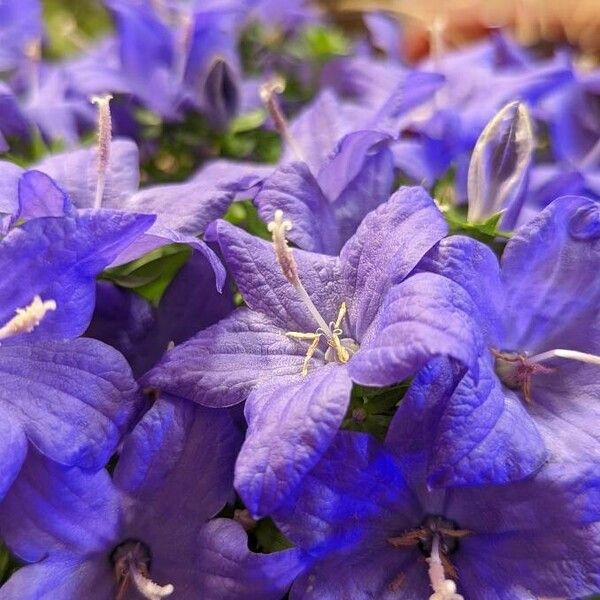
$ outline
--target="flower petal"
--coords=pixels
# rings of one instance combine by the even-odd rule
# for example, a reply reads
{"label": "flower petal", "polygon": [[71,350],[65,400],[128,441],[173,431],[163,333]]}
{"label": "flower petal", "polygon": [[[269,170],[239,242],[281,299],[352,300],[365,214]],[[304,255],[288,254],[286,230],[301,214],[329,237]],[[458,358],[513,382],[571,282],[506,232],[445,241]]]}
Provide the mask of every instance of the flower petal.
{"label": "flower petal", "polygon": [[76,468],[67,469],[48,460],[33,450],[29,453],[19,476],[0,505],[0,521],[4,539],[14,553],[27,562],[35,562],[65,552],[77,554],[85,554],[104,550],[118,534],[120,499],[115,491],[108,473],[103,469],[93,473],[82,471]]}
{"label": "flower petal", "polygon": [[440,355],[454,358],[465,365],[475,364],[483,343],[478,325],[473,319],[476,309],[471,298],[463,288],[447,278],[431,273],[417,273],[391,289],[384,301],[379,318],[358,352],[352,358],[349,364],[349,372],[353,380],[361,385],[382,386],[397,384],[413,374],[433,358]]}
{"label": "flower petal", "polygon": [[19,472],[27,454],[27,439],[20,424],[17,420],[9,414],[5,414],[0,422],[0,460],[2,465],[2,469],[0,473],[0,502],[17,476]]}
{"label": "flower petal", "polygon": [[71,204],[65,192],[59,188],[53,180],[43,172],[35,170],[31,170],[26,172],[19,178],[19,196],[20,210],[19,217],[26,219],[48,216],[53,217],[59,217],[64,215],[70,211]]}
{"label": "flower petal", "polygon": [[[402,532],[421,522],[422,517],[420,505],[408,486],[395,459],[370,435],[351,432],[340,432],[323,457],[275,514],[274,519],[287,537],[298,546],[316,556],[332,552],[338,553],[355,548],[363,543],[367,546],[385,541],[393,531]],[[397,553],[390,545],[390,551]]]}
{"label": "flower petal", "polygon": [[79,600],[83,598],[110,598],[114,591],[109,561],[92,560],[82,561],[72,555],[58,556],[56,560],[45,560],[34,565],[24,567],[15,572],[11,577],[0,589],[0,600],[11,600],[15,598],[43,600],[53,600],[59,598],[63,600]]}
{"label": "flower petal", "polygon": [[[247,305],[253,310],[260,311],[269,317],[273,324],[289,331],[314,332],[318,326],[294,288],[284,276],[276,259],[273,245],[238,228],[220,219],[212,224],[206,234],[206,240],[218,242],[228,267]],[[339,270],[339,262],[337,258],[293,249],[293,254],[298,267],[299,276],[304,286],[320,313],[327,322],[334,320],[338,313],[342,300],[342,294]]]}
{"label": "flower petal", "polygon": [[295,377],[299,379],[307,346],[289,338],[264,315],[245,309],[238,309],[230,316],[202,331],[188,341],[168,352],[160,363],[143,378],[144,384],[209,407],[222,407],[231,406],[243,401],[254,387],[268,382],[287,381]]}
{"label": "flower petal", "polygon": [[355,339],[360,340],[373,321],[390,286],[408,275],[427,251],[447,233],[447,223],[432,200],[422,188],[403,187],[385,203],[365,217],[354,236],[343,247],[340,256],[350,318],[355,330]]}
{"label": "flower petal", "polygon": [[227,519],[216,519],[209,522],[201,529],[198,540],[200,547],[199,572],[200,588],[205,598],[219,600],[278,600],[282,597],[303,566],[300,555],[295,549],[266,554],[260,554],[249,551],[246,533],[237,522]]}
{"label": "flower petal", "polygon": [[46,342],[34,344],[13,344],[0,347],[0,372],[3,384],[0,390],[0,402],[11,417],[20,423],[29,440],[45,455],[55,461],[69,466],[74,465],[89,469],[98,469],[105,465],[139,408],[137,389],[126,361],[117,351],[95,340],[79,339],[68,342]]}
{"label": "flower petal", "polygon": [[312,371],[299,384],[262,388],[253,392],[248,399],[245,411],[248,424],[247,435],[236,465],[235,485],[251,514],[258,516],[270,514],[300,482],[305,474],[314,466],[325,451],[339,428],[348,408],[352,384],[344,367],[340,365],[327,365]]}
{"label": "flower petal", "polygon": [[[93,208],[97,178],[96,149],[91,149],[80,149],[52,155],[37,164],[34,168],[48,174],[67,194],[77,208]],[[139,154],[136,144],[129,140],[122,139],[111,142],[109,160],[103,197],[103,207],[107,208],[122,209],[127,198],[138,190],[139,182]]]}
{"label": "flower petal", "polygon": [[337,226],[331,206],[306,164],[301,162],[292,162],[277,169],[263,184],[255,200],[260,215],[264,222],[272,221],[275,210],[282,210],[285,218],[291,221],[293,226],[289,233],[289,239],[304,250],[329,254],[336,254],[339,246]]}
{"label": "flower petal", "polygon": [[435,361],[420,371],[402,402],[391,424],[385,444],[398,455],[426,450],[428,457],[428,485],[438,487],[454,485],[479,485],[492,483],[505,483],[523,478],[538,470],[547,458],[544,443],[532,419],[527,415],[519,398],[511,391],[504,389],[491,369],[487,358],[481,358],[479,365],[479,377],[475,378],[472,370],[462,374],[451,368],[447,361]]}
{"label": "flower petal", "polygon": [[18,308],[26,308],[37,294],[44,300],[55,300],[57,309],[47,313],[38,326],[32,332],[8,338],[4,343],[25,337],[29,340],[74,337],[83,333],[91,318],[94,303],[95,287],[95,278],[111,261],[152,223],[153,217],[145,215],[127,215],[110,211],[86,212],[75,219],[67,218],[51,218],[35,219],[12,231],[0,244],[0,270],[4,274],[0,282],[0,324],[10,322]]}
{"label": "flower petal", "polygon": [[559,198],[527,225],[519,229],[506,247],[502,260],[502,276],[507,296],[504,320],[511,325],[503,344],[505,348],[534,353],[555,348],[568,348],[597,353],[600,346],[597,308],[600,301],[600,279],[596,276],[600,269],[600,208],[596,202],[580,197]]}
{"label": "flower petal", "polygon": [[223,507],[233,490],[233,465],[243,438],[234,424],[229,412],[203,408],[186,401],[163,394],[125,439],[114,475],[114,484],[144,506],[144,510],[138,511],[136,527],[143,525],[147,539],[161,537],[173,538],[176,527],[190,528],[190,524],[202,522],[211,517]]}

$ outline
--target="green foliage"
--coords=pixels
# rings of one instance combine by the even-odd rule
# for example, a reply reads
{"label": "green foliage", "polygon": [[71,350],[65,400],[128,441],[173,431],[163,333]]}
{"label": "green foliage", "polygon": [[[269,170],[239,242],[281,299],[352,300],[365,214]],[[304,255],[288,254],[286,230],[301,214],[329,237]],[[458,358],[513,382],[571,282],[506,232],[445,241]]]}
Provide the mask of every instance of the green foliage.
{"label": "green foliage", "polygon": [[65,146],[60,140],[55,140],[49,145],[45,142],[37,128],[31,128],[29,139],[15,138],[9,138],[10,153],[3,155],[3,160],[7,160],[20,166],[26,168],[32,164],[41,161],[46,155],[64,150]]}
{"label": "green foliage", "polygon": [[323,63],[338,56],[349,55],[351,48],[351,43],[349,38],[339,29],[330,25],[316,24],[304,28],[297,37],[289,43],[288,50],[291,55],[299,59],[319,63]]}
{"label": "green foliage", "polygon": [[164,123],[159,116],[146,109],[137,109],[136,118],[141,128],[141,136],[146,142],[146,150],[142,157],[142,180],[154,183],[180,181],[186,179],[206,161],[219,157],[260,162],[275,163],[279,158],[282,147],[277,133],[262,127],[266,117],[265,111],[261,109],[242,114],[233,119],[226,131],[214,131],[200,114],[191,112],[186,114],[182,122]]}
{"label": "green foliage", "polygon": [[251,531],[251,535],[254,537],[257,551],[265,553],[270,553],[287,549],[292,547],[293,545],[284,535],[270,518],[265,518],[258,521],[256,527]]}
{"label": "green foliage", "polygon": [[266,225],[260,218],[254,205],[248,200],[233,203],[225,215],[224,218],[233,224],[244,229],[251,234],[267,240],[271,240],[271,235],[268,230]]}
{"label": "green foliage", "polygon": [[456,208],[449,208],[444,213],[446,218],[450,226],[451,233],[467,235],[489,245],[494,249],[498,247],[503,247],[506,240],[510,239],[512,233],[499,230],[498,225],[503,213],[502,211],[493,215],[484,221],[476,223],[471,223],[467,222],[463,212]]}
{"label": "green foliage", "polygon": [[353,386],[350,405],[347,415],[342,425],[343,429],[370,433],[382,441],[398,406],[411,382],[407,381],[398,385],[386,388],[369,388],[357,385]]}
{"label": "green foliage", "polygon": [[500,256],[508,239],[512,236],[511,232],[499,230],[498,226],[502,216],[502,211],[495,214],[484,221],[476,223],[467,222],[467,208],[457,204],[455,196],[455,171],[451,169],[433,185],[432,194],[449,225],[450,234],[458,234],[471,237],[487,245]]}
{"label": "green foliage", "polygon": [[103,3],[96,0],[79,0],[67,2],[63,0],[42,0],[43,10],[43,15],[46,26],[47,37],[44,52],[45,58],[60,59],[79,52],[90,45],[92,41],[104,35],[111,27],[111,21]]}
{"label": "green foliage", "polygon": [[157,249],[132,262],[104,271],[99,278],[111,281],[119,286],[133,291],[157,306],[168,286],[193,252],[189,246],[180,244],[171,244]]}
{"label": "green foliage", "polygon": [[2,585],[21,565],[19,561],[12,555],[4,543],[0,539],[0,585]]}

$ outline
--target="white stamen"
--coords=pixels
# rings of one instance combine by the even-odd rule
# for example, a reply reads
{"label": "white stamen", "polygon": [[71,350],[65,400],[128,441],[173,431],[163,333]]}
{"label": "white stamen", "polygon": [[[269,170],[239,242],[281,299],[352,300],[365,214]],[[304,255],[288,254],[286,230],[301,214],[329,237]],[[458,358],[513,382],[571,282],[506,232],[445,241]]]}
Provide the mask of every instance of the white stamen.
{"label": "white stamen", "polygon": [[194,28],[194,21],[192,15],[184,11],[179,17],[179,29],[180,31],[178,40],[177,67],[176,71],[178,72],[179,81],[183,82],[185,75]]}
{"label": "white stamen", "polygon": [[17,308],[15,316],[2,327],[0,329],[0,339],[4,339],[14,335],[31,332],[38,326],[45,316],[47,312],[56,310],[57,306],[56,302],[53,300],[42,301],[40,296],[36,295],[30,304],[23,308]]}
{"label": "white stamen", "polygon": [[464,600],[463,596],[456,592],[456,585],[454,581],[445,578],[445,574],[443,565],[441,561],[439,543],[439,535],[435,534],[432,541],[432,549],[430,558],[427,559],[429,566],[428,572],[430,583],[434,593],[430,595],[429,600]]}
{"label": "white stamen", "polygon": [[291,132],[286,118],[282,111],[277,98],[277,94],[281,94],[285,88],[285,81],[280,77],[276,77],[271,80],[263,84],[260,89],[260,97],[268,111],[274,123],[277,130],[283,139],[291,149],[297,160],[306,162],[305,158],[301,149]]}
{"label": "white stamen", "polygon": [[444,56],[446,49],[444,37],[447,27],[446,19],[438,15],[434,19],[432,24],[429,29],[430,43],[430,54],[432,58],[435,71],[440,72],[442,67],[442,57]]}
{"label": "white stamen", "polygon": [[527,358],[528,361],[532,363],[539,363],[554,358],[560,358],[572,360],[600,366],[600,356],[568,349],[553,349]]}
{"label": "white stamen", "polygon": [[292,227],[291,221],[284,219],[282,210],[277,209],[274,214],[274,219],[267,226],[272,235],[273,244],[277,261],[286,279],[293,285],[301,299],[321,330],[329,339],[333,338],[333,333],[330,327],[320,314],[299,278],[298,273],[297,265],[291,250],[287,244],[286,234]]}
{"label": "white stamen", "polygon": [[40,75],[41,53],[41,40],[38,38],[28,41],[24,49],[24,53],[28,63],[27,67],[28,71],[29,91],[32,99],[38,98],[40,87]]}
{"label": "white stamen", "polygon": [[164,586],[160,586],[142,574],[139,569],[132,565],[130,572],[133,578],[133,580],[140,594],[149,600],[159,600],[172,594],[174,590],[174,586],[171,583]]}
{"label": "white stamen", "polygon": [[98,106],[97,137],[96,162],[97,174],[97,178],[94,204],[94,208],[100,208],[102,204],[102,200],[106,181],[106,174],[110,157],[110,149],[112,134],[112,123],[110,107],[111,94],[105,94],[101,96],[93,96],[90,101]]}

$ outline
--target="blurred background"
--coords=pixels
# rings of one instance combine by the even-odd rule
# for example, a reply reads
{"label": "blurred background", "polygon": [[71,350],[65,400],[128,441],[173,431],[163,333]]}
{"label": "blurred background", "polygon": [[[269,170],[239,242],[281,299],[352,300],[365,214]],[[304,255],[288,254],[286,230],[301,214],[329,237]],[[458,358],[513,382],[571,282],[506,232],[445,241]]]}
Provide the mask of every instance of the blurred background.
{"label": "blurred background", "polygon": [[457,46],[484,36],[489,29],[502,26],[511,29],[518,40],[526,45],[551,44],[566,42],[597,58],[600,51],[600,0],[381,0],[320,0],[320,4],[335,15],[337,21],[349,27],[360,27],[361,12],[369,10],[384,10],[395,15],[403,28],[402,52],[409,58],[415,61],[429,51],[429,29],[436,20],[445,27],[445,42],[451,47]]}

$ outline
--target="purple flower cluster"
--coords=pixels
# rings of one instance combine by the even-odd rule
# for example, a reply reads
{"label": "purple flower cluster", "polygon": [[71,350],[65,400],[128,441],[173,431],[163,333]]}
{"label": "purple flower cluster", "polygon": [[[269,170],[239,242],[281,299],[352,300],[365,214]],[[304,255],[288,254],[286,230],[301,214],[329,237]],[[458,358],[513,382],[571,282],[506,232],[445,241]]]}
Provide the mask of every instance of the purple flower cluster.
{"label": "purple flower cluster", "polygon": [[[15,565],[11,575],[0,570],[0,600],[161,600],[396,600],[521,600],[583,598],[600,591],[600,72],[589,68],[573,49],[524,49],[499,30],[471,47],[444,51],[442,30],[434,23],[433,55],[413,68],[402,60],[399,26],[384,14],[365,14],[366,36],[354,40],[351,52],[303,66],[262,39],[258,75],[245,70],[241,40],[255,24],[279,40],[328,25],[324,16],[300,0],[104,1],[115,30],[78,55],[60,62],[45,61],[41,8],[35,0],[0,2],[0,151],[0,213],[0,537]],[[265,112],[259,130],[278,134],[283,148],[276,164],[216,156],[183,181],[159,184],[145,169],[138,150],[145,140],[122,137],[143,109],[170,123],[196,112],[220,135],[230,135],[232,120],[258,109]],[[299,81],[320,81],[315,96],[301,105],[285,99],[283,80],[291,74]],[[19,143],[36,137],[70,146],[41,156],[19,155]],[[97,140],[90,148],[80,136],[96,122]],[[238,209],[255,221],[234,218]]]}

